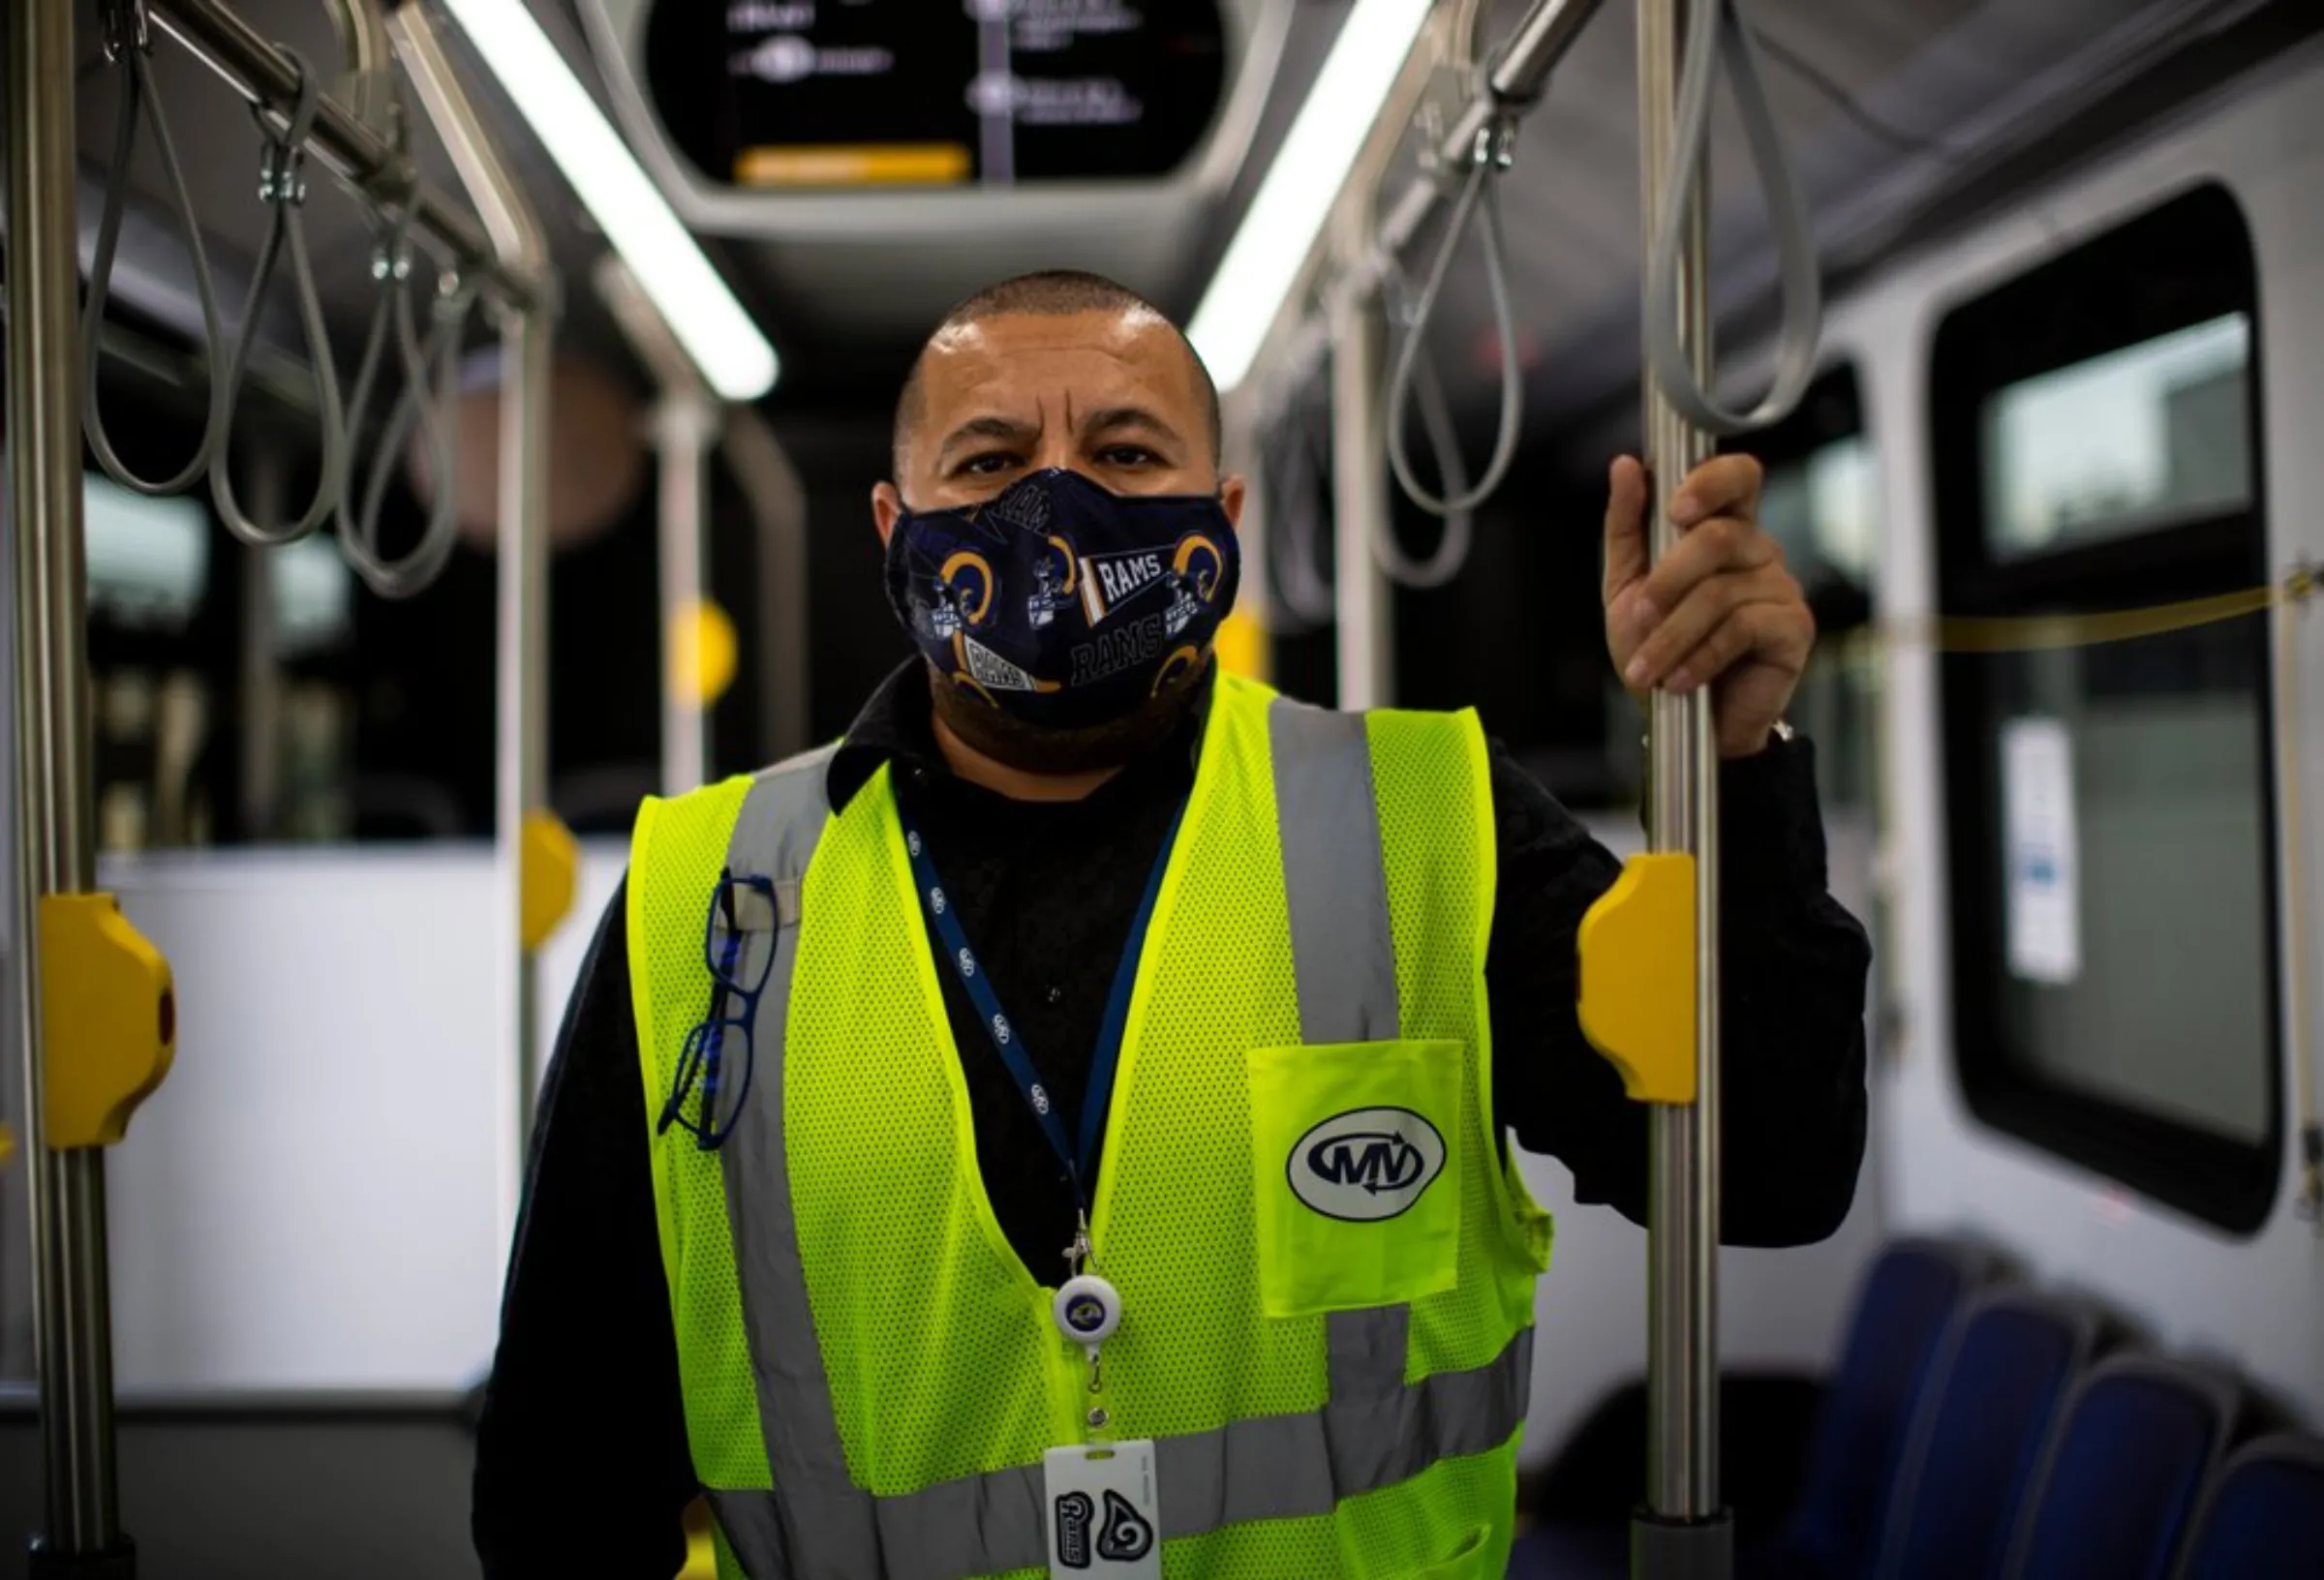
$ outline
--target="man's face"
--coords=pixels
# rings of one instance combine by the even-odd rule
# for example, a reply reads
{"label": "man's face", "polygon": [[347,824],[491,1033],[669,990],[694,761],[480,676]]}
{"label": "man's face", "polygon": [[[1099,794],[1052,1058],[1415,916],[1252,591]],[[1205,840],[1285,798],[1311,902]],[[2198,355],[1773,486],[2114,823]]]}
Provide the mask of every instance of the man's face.
{"label": "man's face", "polygon": [[921,510],[958,508],[989,500],[1030,471],[1051,468],[1073,470],[1123,495],[1218,494],[1231,521],[1239,517],[1244,490],[1241,478],[1220,478],[1197,371],[1174,329],[1149,314],[1094,312],[1069,315],[1001,315],[966,324],[932,341],[921,364],[921,398],[902,449],[903,475],[873,490],[874,517],[884,543],[906,505]]}

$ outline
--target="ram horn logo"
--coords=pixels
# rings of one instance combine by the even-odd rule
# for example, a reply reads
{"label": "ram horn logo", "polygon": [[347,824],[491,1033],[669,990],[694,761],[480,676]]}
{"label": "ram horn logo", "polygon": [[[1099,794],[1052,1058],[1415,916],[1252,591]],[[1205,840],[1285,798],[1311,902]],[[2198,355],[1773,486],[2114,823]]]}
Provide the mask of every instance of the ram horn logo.
{"label": "ram horn logo", "polygon": [[1408,1109],[1381,1108],[1342,1112],[1312,1128],[1295,1143],[1287,1163],[1288,1183],[1301,1201],[1316,1212],[1343,1221],[1365,1222],[1394,1218],[1408,1209],[1443,1170],[1448,1154],[1444,1137],[1430,1121]]}
{"label": "ram horn logo", "polygon": [[1106,1522],[1096,1540],[1099,1557],[1115,1563],[1131,1563],[1145,1557],[1153,1545],[1153,1528],[1129,1502],[1109,1488],[1104,1493]]}

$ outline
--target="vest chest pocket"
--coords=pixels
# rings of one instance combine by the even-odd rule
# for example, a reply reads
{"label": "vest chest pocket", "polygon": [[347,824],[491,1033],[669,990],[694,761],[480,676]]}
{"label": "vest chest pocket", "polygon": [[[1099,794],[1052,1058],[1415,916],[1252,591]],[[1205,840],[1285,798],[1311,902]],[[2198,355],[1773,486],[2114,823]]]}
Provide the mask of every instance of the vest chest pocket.
{"label": "vest chest pocket", "polygon": [[1285,1318],[1406,1303],[1448,1290],[1455,1283],[1460,1217],[1465,1046],[1457,1041],[1395,1041],[1262,1048],[1247,1053],[1262,1308],[1268,1318]]}

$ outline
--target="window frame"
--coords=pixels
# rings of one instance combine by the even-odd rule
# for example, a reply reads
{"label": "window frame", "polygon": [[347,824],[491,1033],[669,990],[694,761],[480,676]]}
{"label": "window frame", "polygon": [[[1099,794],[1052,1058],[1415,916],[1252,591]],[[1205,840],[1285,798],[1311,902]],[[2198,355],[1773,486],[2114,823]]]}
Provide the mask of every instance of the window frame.
{"label": "window frame", "polygon": [[[2176,193],[2074,247],[1944,312],[1932,336],[1928,379],[1938,605],[1950,616],[1972,617],[2135,607],[2246,589],[2269,580],[2267,471],[2263,430],[2264,339],[2256,258],[2242,207],[2223,184],[2210,180]],[[2005,894],[1995,854],[2002,847],[1996,660],[1972,654],[1941,655],[1939,677],[1949,896],[1952,1058],[1966,1103],[1974,1119],[2239,1236],[2255,1234],[2271,1218],[2280,1184],[2285,1129],[2279,837],[2270,623],[2261,618],[2242,626],[2256,685],[2262,905],[2266,1124],[2253,1143],[2046,1078],[2010,1047],[2005,1025]],[[2235,312],[2248,318],[2249,355],[2245,370],[2251,486],[2248,503],[2129,533],[1997,556],[1988,536],[1983,405],[2003,386]]]}

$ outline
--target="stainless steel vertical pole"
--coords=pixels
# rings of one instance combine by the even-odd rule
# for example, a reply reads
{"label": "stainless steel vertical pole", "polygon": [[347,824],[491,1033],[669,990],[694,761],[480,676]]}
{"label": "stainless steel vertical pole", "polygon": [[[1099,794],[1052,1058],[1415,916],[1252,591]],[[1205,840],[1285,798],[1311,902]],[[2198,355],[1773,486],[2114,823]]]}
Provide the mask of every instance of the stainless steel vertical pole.
{"label": "stainless steel vertical pole", "polygon": [[537,283],[536,296],[523,307],[501,305],[502,385],[499,471],[499,580],[497,644],[496,843],[502,861],[499,940],[505,955],[503,1019],[515,1043],[517,1159],[529,1157],[541,1065],[535,953],[525,938],[525,872],[528,820],[547,806],[547,498],[556,293],[544,229],[460,83],[431,15],[413,0],[389,0],[388,29],[419,98],[478,211],[498,262]]}
{"label": "stainless steel vertical pole", "polygon": [[[661,793],[673,797],[699,787],[709,771],[709,700],[683,671],[699,655],[686,653],[683,644],[697,637],[707,592],[707,550],[711,454],[726,425],[721,407],[658,310],[618,255],[607,252],[596,264],[595,284],[625,336],[658,388],[648,425],[655,451],[657,479],[657,599],[664,669],[661,690]],[[762,431],[763,444],[753,451],[748,436],[743,443],[763,473],[744,486],[763,493],[780,481],[762,469],[784,470],[777,444]],[[762,523],[762,561],[768,559]]]}
{"label": "stainless steel vertical pole", "polygon": [[547,755],[546,680],[548,543],[546,526],[550,407],[554,332],[546,311],[504,311],[499,525],[498,703],[501,721],[496,767],[496,838],[504,859],[501,933],[514,959],[508,982],[514,999],[503,1009],[515,1040],[519,1158],[529,1157],[542,1064],[538,1020],[535,953],[523,942],[525,826],[529,814],[546,804]]}
{"label": "stainless steel vertical pole", "polygon": [[7,440],[11,447],[15,653],[15,768],[18,788],[16,998],[26,1073],[25,1121],[33,1215],[36,1355],[46,1447],[45,1533],[35,1545],[35,1575],[126,1575],[134,1572],[134,1554],[119,1526],[113,1433],[105,1155],[99,1146],[57,1151],[46,1144],[46,1065],[40,968],[40,896],[94,890],[95,865],[84,590],[77,279],[75,208],[74,8],[57,0],[18,0],[6,8],[9,125]]}
{"label": "stainless steel vertical pole", "polygon": [[[1651,850],[1692,854],[1697,873],[1697,1100],[1691,1105],[1658,1105],[1652,1109],[1649,1216],[1649,1499],[1634,1551],[1634,1572],[1654,1577],[1725,1575],[1729,1564],[1719,1479],[1716,1255],[1719,1238],[1718,754],[1709,695],[1699,688],[1683,696],[1658,690],[1650,696],[1648,837]],[[1637,0],[1642,209],[1651,229],[1671,164],[1685,0]],[[1665,401],[1649,371],[1645,380],[1644,417],[1650,486],[1649,553],[1657,562],[1678,542],[1667,506],[1687,475],[1715,453],[1713,437],[1680,418]],[[1697,377],[1708,383],[1712,350],[1707,284],[1707,170],[1687,204],[1677,301],[1645,301],[1645,314],[1675,314]],[[1696,1534],[1672,1540],[1673,1528]]]}
{"label": "stainless steel vertical pole", "polygon": [[665,669],[662,689],[662,795],[677,796],[701,786],[710,767],[710,702],[698,685],[681,685],[681,644],[696,635],[706,588],[709,457],[719,424],[716,401],[698,388],[665,388],[652,412],[652,425],[657,471],[659,600]]}
{"label": "stainless steel vertical pole", "polygon": [[802,480],[773,430],[751,407],[739,406],[726,408],[721,432],[722,452],[750,507],[757,535],[758,608],[755,640],[758,652],[761,750],[778,760],[805,750],[810,745],[810,692],[808,504]]}
{"label": "stainless steel vertical pole", "polygon": [[[1392,706],[1394,654],[1391,591],[1371,550],[1375,533],[1386,530],[1390,500],[1382,396],[1386,330],[1376,298],[1368,292],[1334,292],[1330,305],[1337,707],[1351,711]],[[1372,212],[1369,202],[1357,203],[1345,220],[1356,250],[1368,245]]]}

